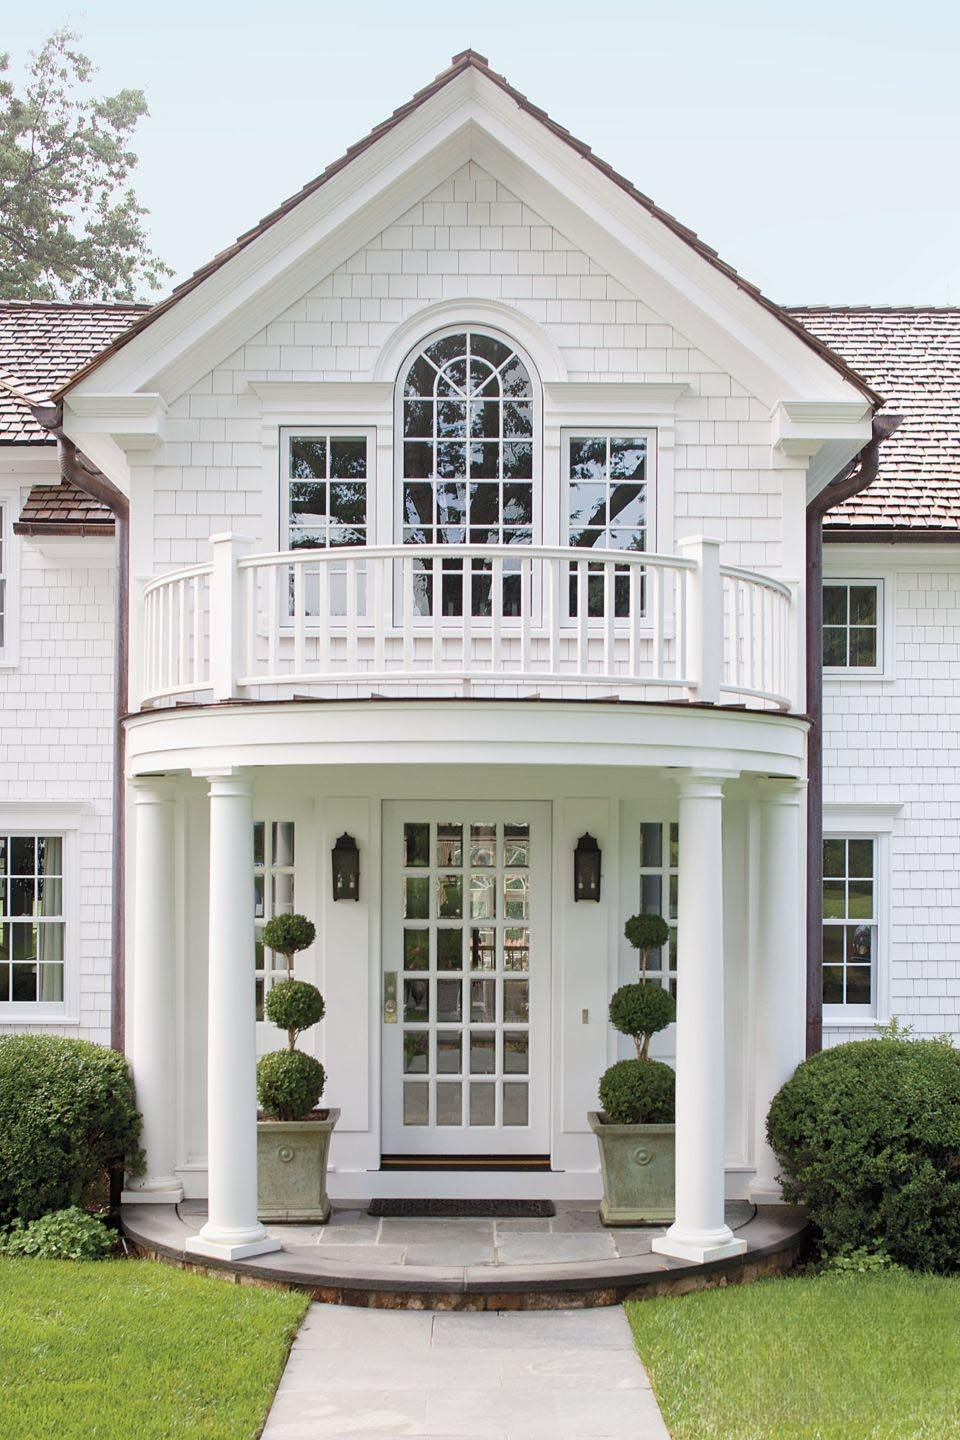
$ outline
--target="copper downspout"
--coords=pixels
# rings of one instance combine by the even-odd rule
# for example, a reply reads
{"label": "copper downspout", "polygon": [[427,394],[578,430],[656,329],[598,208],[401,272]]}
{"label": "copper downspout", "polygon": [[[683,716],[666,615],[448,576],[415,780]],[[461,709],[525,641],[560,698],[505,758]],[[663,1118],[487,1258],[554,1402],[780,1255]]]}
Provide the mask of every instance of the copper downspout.
{"label": "copper downspout", "polygon": [[125,730],[122,722],[128,707],[129,641],[129,499],[62,431],[62,406],[58,406],[32,406],[35,417],[57,439],[61,476],[73,486],[89,495],[113,513],[116,550],[114,676],[114,719],[112,810],[112,835],[111,1012],[110,1045],[122,1054],[125,1048]]}
{"label": "copper downspout", "polygon": [[901,417],[886,415],[873,418],[871,439],[839,476],[808,504],[806,514],[806,710],[809,720],[807,777],[807,941],[806,1052],[808,1056],[822,1050],[822,926],[823,708],[823,518],[830,509],[866,489],[876,477],[880,444],[897,429]]}

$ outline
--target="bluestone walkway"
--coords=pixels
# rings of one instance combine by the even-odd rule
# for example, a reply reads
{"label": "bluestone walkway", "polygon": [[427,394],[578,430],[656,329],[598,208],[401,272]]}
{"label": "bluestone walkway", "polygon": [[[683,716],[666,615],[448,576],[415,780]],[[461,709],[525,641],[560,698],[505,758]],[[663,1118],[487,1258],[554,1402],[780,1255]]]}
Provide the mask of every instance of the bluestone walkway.
{"label": "bluestone walkway", "polygon": [[670,1440],[645,1371],[636,1354],[622,1308],[528,1312],[455,1312],[395,1311],[312,1304],[295,1342],[263,1434],[263,1440],[401,1440],[620,1440]]}

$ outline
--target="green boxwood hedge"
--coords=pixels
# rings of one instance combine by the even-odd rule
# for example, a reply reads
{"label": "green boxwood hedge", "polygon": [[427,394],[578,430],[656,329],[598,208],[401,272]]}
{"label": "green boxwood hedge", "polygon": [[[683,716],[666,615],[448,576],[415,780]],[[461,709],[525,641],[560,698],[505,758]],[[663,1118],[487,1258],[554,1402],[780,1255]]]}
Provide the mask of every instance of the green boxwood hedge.
{"label": "green boxwood hedge", "polygon": [[785,1198],[806,1206],[825,1255],[863,1251],[885,1253],[895,1262],[917,1269],[943,1271],[960,1268],[960,1054],[943,1040],[921,1041],[889,1036],[842,1045],[820,1053],[803,1062],[773,1100],[766,1129],[771,1146],[783,1165]]}
{"label": "green boxwood hedge", "polygon": [[143,1167],[138,1145],[141,1122],[136,1106],[133,1082],[125,1057],[114,1051],[85,1041],[55,1036],[26,1034],[0,1037],[0,1226],[18,1218],[27,1221],[83,1203],[91,1192],[102,1186],[111,1167],[123,1164],[135,1174]]}

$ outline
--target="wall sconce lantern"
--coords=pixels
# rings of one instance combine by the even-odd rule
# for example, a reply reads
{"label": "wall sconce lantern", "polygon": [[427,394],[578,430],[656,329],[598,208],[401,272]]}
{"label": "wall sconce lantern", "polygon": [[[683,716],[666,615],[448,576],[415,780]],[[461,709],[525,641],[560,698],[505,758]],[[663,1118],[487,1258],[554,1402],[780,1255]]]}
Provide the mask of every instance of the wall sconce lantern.
{"label": "wall sconce lantern", "polygon": [[332,852],[332,866],[333,900],[359,900],[359,851],[355,839],[347,833],[343,833],[337,840]]}
{"label": "wall sconce lantern", "polygon": [[588,900],[599,901],[601,884],[601,852],[597,841],[590,833],[586,833],[578,839],[574,854],[574,901]]}

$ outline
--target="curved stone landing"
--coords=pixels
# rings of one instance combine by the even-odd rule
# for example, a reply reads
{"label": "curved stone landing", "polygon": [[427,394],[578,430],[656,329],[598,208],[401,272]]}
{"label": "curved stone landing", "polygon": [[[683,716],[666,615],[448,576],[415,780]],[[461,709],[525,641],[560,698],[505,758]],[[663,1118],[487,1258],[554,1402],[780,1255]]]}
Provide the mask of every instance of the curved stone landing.
{"label": "curved stone landing", "polygon": [[281,1251],[232,1263],[186,1255],[184,1242],[204,1224],[205,1203],[186,1201],[179,1206],[125,1205],[121,1213],[124,1235],[137,1252],[189,1269],[223,1273],[242,1283],[278,1284],[307,1291],[319,1301],[385,1308],[495,1310],[597,1306],[751,1280],[791,1268],[803,1247],[807,1225],[802,1211],[786,1206],[755,1207],[745,1202],[730,1202],[726,1208],[727,1222],[747,1244],[746,1254],[700,1266],[651,1253],[651,1240],[665,1232],[663,1227],[605,1229],[587,1202],[559,1203],[555,1218],[502,1220],[374,1219],[360,1207],[337,1206],[328,1225],[269,1225],[267,1230],[281,1242]]}

